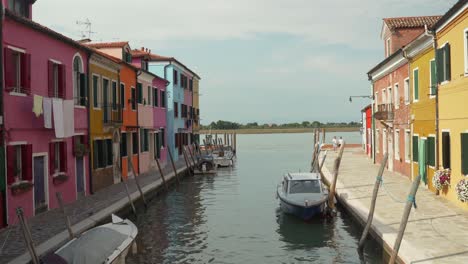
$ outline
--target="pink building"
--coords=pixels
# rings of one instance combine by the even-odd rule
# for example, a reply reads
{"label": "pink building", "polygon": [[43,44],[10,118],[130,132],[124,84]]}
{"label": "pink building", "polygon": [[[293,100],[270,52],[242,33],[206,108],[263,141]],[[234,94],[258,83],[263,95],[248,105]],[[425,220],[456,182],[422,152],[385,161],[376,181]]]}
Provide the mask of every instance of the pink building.
{"label": "pink building", "polygon": [[[88,118],[86,84],[87,62],[91,50],[68,38],[36,23],[31,20],[32,1],[3,1],[7,8],[3,28],[3,43],[5,79],[3,95],[3,137],[6,154],[5,163],[7,168],[4,176],[6,183],[0,185],[0,191],[4,192],[6,199],[0,206],[0,210],[5,212],[6,224],[16,223],[16,207],[23,207],[26,218],[58,206],[55,192],[61,192],[65,204],[74,201],[81,195],[89,194],[87,145],[88,131]],[[47,105],[53,105],[50,109]]]}

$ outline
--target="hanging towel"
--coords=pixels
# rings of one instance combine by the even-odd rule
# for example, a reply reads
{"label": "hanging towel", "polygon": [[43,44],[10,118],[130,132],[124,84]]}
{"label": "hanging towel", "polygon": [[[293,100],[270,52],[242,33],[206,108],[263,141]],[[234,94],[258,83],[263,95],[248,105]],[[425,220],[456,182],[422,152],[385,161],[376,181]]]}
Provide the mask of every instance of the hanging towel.
{"label": "hanging towel", "polygon": [[418,146],[418,157],[419,173],[420,177],[421,175],[421,179],[427,186],[427,167],[426,169],[427,163],[427,157],[426,144],[427,140],[425,139],[419,139]]}
{"label": "hanging towel", "polygon": [[54,122],[55,134],[56,138],[63,138],[65,137],[64,130],[64,125],[63,100],[54,98],[52,106],[53,106],[53,116]]}
{"label": "hanging towel", "polygon": [[44,127],[47,128],[52,129],[52,99],[50,98],[43,98],[43,103],[44,121]]}
{"label": "hanging towel", "polygon": [[38,95],[34,95],[33,108],[33,112],[35,113],[36,117],[39,117],[43,112],[43,97]]}
{"label": "hanging towel", "polygon": [[63,113],[64,133],[64,137],[72,137],[74,134],[74,101],[72,100],[64,100],[63,103]]}

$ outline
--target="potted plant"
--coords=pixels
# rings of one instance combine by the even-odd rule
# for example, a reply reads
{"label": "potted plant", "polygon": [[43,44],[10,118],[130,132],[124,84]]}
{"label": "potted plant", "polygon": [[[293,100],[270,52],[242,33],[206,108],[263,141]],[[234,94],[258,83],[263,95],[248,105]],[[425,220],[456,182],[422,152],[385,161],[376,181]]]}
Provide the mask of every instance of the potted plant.
{"label": "potted plant", "polygon": [[467,179],[463,179],[457,184],[455,189],[459,200],[463,202],[468,202],[468,181]]}
{"label": "potted plant", "polygon": [[53,183],[56,184],[60,184],[68,180],[68,176],[67,175],[63,173],[59,173],[59,174],[53,176]]}
{"label": "potted plant", "polygon": [[33,184],[31,182],[27,181],[18,181],[14,183],[10,186],[10,190],[11,189],[13,195],[17,195],[28,191],[33,187]]}
{"label": "potted plant", "polygon": [[432,179],[433,187],[439,191],[440,191],[447,186],[451,185],[450,184],[450,170],[448,169],[442,169],[444,170],[440,170],[436,171]]}
{"label": "potted plant", "polygon": [[75,143],[74,151],[74,155],[77,157],[82,157],[88,154],[89,152],[89,148],[84,144],[80,142],[76,142],[78,143]]}

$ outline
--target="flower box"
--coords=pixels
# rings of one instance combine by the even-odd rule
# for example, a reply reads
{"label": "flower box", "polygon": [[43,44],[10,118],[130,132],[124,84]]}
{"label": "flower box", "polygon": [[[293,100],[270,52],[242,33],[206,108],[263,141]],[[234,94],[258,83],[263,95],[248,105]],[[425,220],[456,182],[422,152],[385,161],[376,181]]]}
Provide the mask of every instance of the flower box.
{"label": "flower box", "polygon": [[14,183],[9,187],[11,190],[13,195],[18,195],[27,192],[32,189],[33,185],[33,183],[29,181],[19,181]]}
{"label": "flower box", "polygon": [[53,175],[53,183],[56,185],[63,183],[68,180],[69,177],[65,174],[63,173],[59,173],[55,175]]}
{"label": "flower box", "polygon": [[468,179],[462,179],[456,186],[455,191],[456,189],[457,196],[460,201],[466,203],[468,202]]}
{"label": "flower box", "polygon": [[443,169],[445,170],[440,170],[436,171],[432,179],[432,183],[435,189],[436,189],[439,191],[450,185],[450,179],[451,173],[449,169]]}

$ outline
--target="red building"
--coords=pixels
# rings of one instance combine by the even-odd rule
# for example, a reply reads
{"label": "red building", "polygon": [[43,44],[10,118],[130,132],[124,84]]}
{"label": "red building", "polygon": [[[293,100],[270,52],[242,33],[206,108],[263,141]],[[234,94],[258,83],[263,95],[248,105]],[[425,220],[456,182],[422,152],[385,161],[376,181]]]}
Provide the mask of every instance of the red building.
{"label": "red building", "polygon": [[372,157],[372,141],[373,136],[372,129],[372,105],[369,105],[362,109],[362,122],[363,126],[362,129],[363,145],[363,149],[367,156]]}

